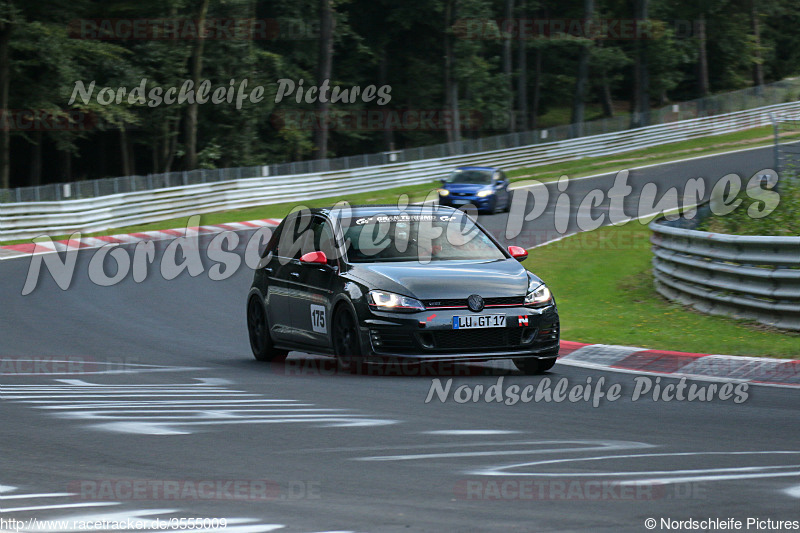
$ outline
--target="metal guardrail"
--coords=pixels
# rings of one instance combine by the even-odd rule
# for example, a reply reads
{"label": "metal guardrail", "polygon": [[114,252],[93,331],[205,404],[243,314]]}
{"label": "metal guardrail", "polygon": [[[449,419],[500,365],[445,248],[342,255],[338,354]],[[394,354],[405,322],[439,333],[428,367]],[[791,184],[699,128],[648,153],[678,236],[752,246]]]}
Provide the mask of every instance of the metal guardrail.
{"label": "metal guardrail", "polygon": [[575,160],[585,157],[602,156],[674,142],[738,131],[770,124],[770,112],[800,112],[800,101],[750,110],[549,143],[474,153],[413,162],[399,163],[349,170],[302,174],[285,177],[254,177],[134,192],[126,192],[93,198],[44,202],[0,203],[0,240],[28,239],[42,234],[57,235],[79,230],[84,232],[99,231],[112,227],[149,223],[176,217],[276,203],[309,200],[430,182],[445,176],[454,166],[468,164],[489,164],[509,169]]}
{"label": "metal guardrail", "polygon": [[[0,202],[34,202],[89,198],[116,194],[245,178],[333,172],[396,163],[406,163],[530,145],[563,141],[581,136],[593,136],[629,130],[632,116],[626,113],[613,117],[531,131],[513,133],[378,153],[246,167],[196,170],[98,179],[68,183],[58,183],[4,190],[0,189]],[[790,78],[761,86],[744,89],[673,104],[648,111],[640,123],[660,125],[698,118],[714,116],[799,100],[800,78]],[[501,117],[499,127],[504,128],[508,122],[506,117]]]}
{"label": "metal guardrail", "polygon": [[660,294],[668,299],[689,305],[702,312],[748,319],[779,328],[800,331],[800,237],[725,235],[678,227],[681,221],[671,221],[661,218],[650,223],[655,287]]}

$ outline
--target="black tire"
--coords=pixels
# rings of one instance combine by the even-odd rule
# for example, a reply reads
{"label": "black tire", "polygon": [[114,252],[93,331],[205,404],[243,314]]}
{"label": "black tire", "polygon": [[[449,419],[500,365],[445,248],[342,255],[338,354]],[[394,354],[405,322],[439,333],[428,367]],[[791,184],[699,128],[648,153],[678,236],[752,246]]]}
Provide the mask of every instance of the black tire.
{"label": "black tire", "polygon": [[497,197],[495,194],[494,199],[494,201],[490,209],[488,210],[489,214],[495,214],[499,212],[498,208],[499,204],[499,202]]}
{"label": "black tire", "polygon": [[555,364],[557,359],[555,356],[551,358],[547,358],[539,359],[535,358],[515,359],[513,361],[518,370],[527,375],[544,373],[552,368]]}
{"label": "black tire", "polygon": [[251,349],[256,360],[267,362],[287,357],[288,351],[276,349],[269,334],[269,329],[267,325],[265,309],[258,297],[251,297],[248,303],[247,312],[247,323]]}
{"label": "black tire", "polygon": [[360,369],[363,362],[363,351],[360,340],[357,322],[355,317],[347,306],[341,305],[335,312],[333,320],[332,333],[333,347],[339,369],[345,371],[353,373],[357,373]]}

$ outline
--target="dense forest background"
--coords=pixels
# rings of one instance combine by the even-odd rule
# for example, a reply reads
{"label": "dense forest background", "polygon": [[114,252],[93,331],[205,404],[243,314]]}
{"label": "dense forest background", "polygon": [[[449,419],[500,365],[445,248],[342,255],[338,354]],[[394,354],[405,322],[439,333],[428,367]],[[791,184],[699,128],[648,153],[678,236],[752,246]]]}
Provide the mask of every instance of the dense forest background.
{"label": "dense forest background", "polygon": [[[0,188],[104,177],[189,169],[241,166],[376,152],[586,120],[632,111],[632,126],[646,123],[648,108],[781,79],[800,72],[800,5],[794,0],[361,0],[33,0],[0,0],[0,109],[8,110],[0,135]],[[346,88],[389,85],[392,99],[380,109],[466,111],[490,118],[476,127],[466,121],[444,129],[286,128],[275,116],[288,110],[304,110],[318,117],[380,107],[374,102],[295,102],[294,94],[274,103],[279,79],[304,80],[306,87],[329,79],[331,85]],[[214,88],[247,79],[248,87],[264,86],[264,98],[258,103],[203,105],[189,103],[153,106],[123,101],[102,106],[94,96],[88,104],[79,99],[68,105],[77,82],[115,89],[138,87],[144,78],[148,89],[210,80]],[[219,35],[172,38],[131,38],[103,32],[101,21],[184,20],[183,28],[234,19],[268,21],[266,35],[254,23],[252,38]],[[25,109],[65,118],[77,112],[93,117],[89,127],[18,127]],[[646,28],[644,37],[630,36],[620,24]],[[598,32],[580,30],[590,20],[611,29]],[[520,24],[536,22],[546,31],[519,31]],[[100,30],[84,32],[87,22]]]}

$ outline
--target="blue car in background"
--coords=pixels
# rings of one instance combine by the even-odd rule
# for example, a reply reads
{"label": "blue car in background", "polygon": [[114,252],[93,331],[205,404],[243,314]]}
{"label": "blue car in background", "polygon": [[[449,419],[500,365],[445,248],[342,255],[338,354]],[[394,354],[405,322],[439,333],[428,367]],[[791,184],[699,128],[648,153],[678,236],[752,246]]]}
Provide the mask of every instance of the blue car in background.
{"label": "blue car in background", "polygon": [[457,208],[469,204],[475,205],[479,212],[495,213],[500,211],[508,212],[511,204],[511,194],[508,189],[509,181],[503,171],[492,167],[464,166],[455,169],[448,178],[442,180],[442,187],[438,189],[439,197],[439,204]]}

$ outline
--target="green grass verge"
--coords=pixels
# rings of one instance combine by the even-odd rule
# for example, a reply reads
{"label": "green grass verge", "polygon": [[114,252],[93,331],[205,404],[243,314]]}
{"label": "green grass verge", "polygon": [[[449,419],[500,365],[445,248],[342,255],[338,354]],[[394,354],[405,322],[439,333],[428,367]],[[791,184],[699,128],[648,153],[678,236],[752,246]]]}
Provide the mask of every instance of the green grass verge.
{"label": "green grass verge", "polygon": [[571,178],[616,171],[628,168],[655,164],[704,155],[709,155],[731,151],[738,149],[762,146],[771,146],[774,142],[771,125],[728,134],[666,144],[607,156],[582,159],[513,170],[508,172],[511,179],[536,179],[542,181],[554,180],[565,174]]}
{"label": "green grass verge", "polygon": [[[724,152],[746,147],[771,145],[772,141],[770,126],[688,141],[684,141],[610,156],[591,158],[513,170],[507,173],[512,181],[535,179],[541,181],[552,181],[565,174],[571,177],[577,177],[620,170],[637,166],[666,162],[689,157]],[[381,203],[396,204],[401,194],[407,194],[414,200],[420,199],[437,186],[437,182],[433,181],[427,184],[389,189],[378,191],[312,200],[302,203],[309,207],[320,207],[329,206],[344,198],[352,204],[368,203],[375,204]],[[268,218],[282,218],[299,203],[289,202],[243,209],[218,212],[201,215],[201,225],[208,225]],[[186,227],[189,217],[185,216],[148,224],[120,227],[83,235],[88,236],[109,235]],[[0,244],[30,243],[30,239],[0,242]],[[66,239],[69,235],[54,236],[53,240]]]}
{"label": "green grass verge", "polygon": [[650,232],[646,225],[634,221],[622,226],[602,228],[573,236],[532,250],[524,265],[543,279],[552,290],[558,302],[563,339],[578,342],[612,344],[699,353],[779,357],[797,357],[800,353],[800,335],[788,334],[753,322],[702,314],[688,307],[673,303],[661,297],[654,289],[651,269]]}

